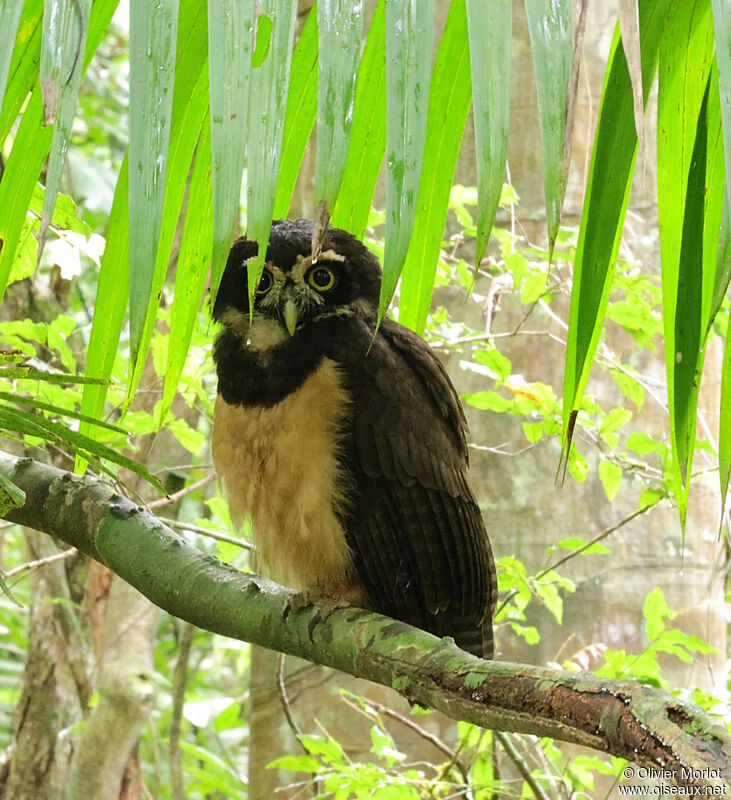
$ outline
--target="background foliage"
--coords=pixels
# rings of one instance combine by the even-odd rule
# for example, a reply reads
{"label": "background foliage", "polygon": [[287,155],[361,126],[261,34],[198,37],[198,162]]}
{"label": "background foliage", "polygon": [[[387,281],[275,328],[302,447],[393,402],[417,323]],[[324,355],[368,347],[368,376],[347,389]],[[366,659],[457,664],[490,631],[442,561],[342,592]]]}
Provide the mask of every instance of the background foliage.
{"label": "background foliage", "polygon": [[[0,182],[0,283],[8,288],[0,330],[0,428],[10,441],[69,467],[68,455],[142,491],[135,475],[172,492],[189,486],[168,513],[174,525],[220,559],[248,568],[248,549],[231,538],[226,505],[210,495],[208,439],[215,387],[209,347],[214,331],[203,296],[210,261],[214,288],[235,226],[265,242],[271,218],[286,215],[313,127],[333,158],[317,158],[315,184],[335,223],[356,233],[384,260],[384,309],[395,291],[397,317],[445,352],[459,353],[463,368],[480,376],[484,387],[463,397],[472,408],[520,418],[526,448],[559,438],[572,480],[586,481],[593,451],[608,504],[637,481],[643,486],[638,515],[672,501],[685,519],[690,472],[719,464],[724,495],[731,461],[731,391],[723,393],[720,440],[695,435],[697,394],[706,346],[728,336],[728,220],[723,203],[731,71],[727,1],[692,1],[642,0],[614,37],[579,230],[559,228],[575,82],[570,67],[581,20],[568,2],[528,2],[544,150],[548,246],[537,246],[518,232],[519,197],[504,182],[509,81],[488,78],[509,69],[510,2],[453,2],[432,65],[411,63],[431,53],[430,4],[412,21],[407,3],[378,2],[361,52],[357,3],[325,3],[309,14],[295,42],[295,6],[265,2],[257,24],[245,4],[159,3],[160,19],[133,2],[129,34],[111,22],[116,2],[57,3],[65,23],[51,28],[40,0],[5,3],[0,20],[0,138],[4,165]],[[314,727],[301,733],[302,755],[283,755],[275,765],[293,773],[294,784],[317,774],[321,790],[336,796],[450,796],[454,793],[593,796],[599,775],[619,782],[625,763],[572,752],[552,742],[494,735],[463,725],[441,761],[413,765],[399,749],[394,730],[405,723],[362,698],[343,696],[371,720],[371,762],[355,762],[327,732]],[[154,645],[155,702],[139,741],[142,782],[151,797],[177,798],[175,774],[189,797],[246,797],[248,648],[163,620]],[[590,537],[557,537],[543,569],[532,575],[515,555],[500,558],[499,643],[518,637],[530,646],[541,640],[529,610],[539,604],[561,625],[564,597],[574,589],[562,566],[571,558],[611,559],[611,528]],[[644,610],[646,647],[640,652],[612,651],[601,641],[559,660],[560,665],[672,688],[664,676],[668,657],[684,661],[712,651],[711,645],[671,625],[674,615],[659,589],[649,587]],[[662,275],[617,256],[636,153],[644,138],[637,100],[646,101],[659,69],[658,158]],[[19,701],[28,641],[29,572],[33,572],[18,529],[0,530],[3,573],[15,599],[0,596],[0,748],[12,744],[11,711]],[[433,289],[458,288],[468,303],[483,303],[479,279],[502,280],[524,308],[520,331],[473,329],[431,301]],[[504,344],[514,335],[545,335],[531,328],[537,310],[554,319],[567,364],[565,387],[548,385],[514,369]],[[630,422],[660,390],[631,364],[665,342],[670,440],[627,429]],[[476,188],[451,185],[471,102],[477,139]],[[624,400],[610,404],[586,390],[590,365],[610,374]],[[634,349],[619,358],[605,345],[604,317],[633,337]],[[163,431],[177,442],[179,459],[158,469],[150,462]],[[672,690],[721,715],[723,701],[695,688]],[[318,104],[328,90],[339,98],[342,117],[329,117]],[[385,155],[386,209],[371,209]],[[464,46],[473,40],[493,42],[476,60]],[[402,42],[391,41],[400,13],[409,36]],[[35,288],[31,308],[17,298],[28,283]],[[499,207],[512,226],[490,230]],[[176,715],[182,718],[178,736],[169,733]],[[394,76],[392,57],[408,69]],[[639,49],[641,65],[624,56]],[[317,53],[339,56],[330,66]],[[731,380],[728,350],[723,381]],[[399,144],[393,130],[410,131]],[[187,663],[187,681],[175,680]],[[455,235],[444,239],[446,219]],[[410,722],[427,726],[416,711]]]}

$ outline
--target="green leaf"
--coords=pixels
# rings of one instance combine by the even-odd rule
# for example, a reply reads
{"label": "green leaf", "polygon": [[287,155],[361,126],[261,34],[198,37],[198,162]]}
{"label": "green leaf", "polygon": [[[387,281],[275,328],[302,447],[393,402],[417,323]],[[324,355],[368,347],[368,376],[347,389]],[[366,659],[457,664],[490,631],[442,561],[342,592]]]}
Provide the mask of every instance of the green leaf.
{"label": "green leaf", "polygon": [[247,237],[258,242],[258,257],[249,261],[247,271],[249,293],[252,297],[261,275],[269,237],[276,194],[276,182],[271,177],[278,174],[291,61],[297,2],[277,2],[273,0],[260,0],[261,13],[257,20],[257,26],[272,23],[271,43],[266,56],[260,66],[255,59],[251,80],[249,104],[247,215]]}
{"label": "green leaf", "polygon": [[358,72],[353,117],[354,121],[345,169],[339,195],[332,214],[332,224],[351,232],[357,239],[362,239],[367,226],[371,203],[386,146],[386,65],[385,42],[385,0],[378,0]]}
{"label": "green leaf", "polygon": [[473,94],[473,107],[477,164],[477,181],[479,197],[475,264],[479,264],[485,252],[502,191],[507,154],[510,101],[510,62],[512,31],[512,9],[510,0],[467,0],[467,10]]}
{"label": "green leaf", "polygon": [[213,214],[213,245],[211,269],[211,299],[215,299],[231,245],[233,229],[238,213],[245,154],[253,40],[254,0],[220,0],[208,4],[208,33],[211,146],[212,156]]}
{"label": "green leaf", "polygon": [[[617,28],[611,52],[601,102],[577,246],[571,298],[569,331],[567,341],[564,393],[564,453],[570,446],[571,437],[570,422],[580,405],[599,338],[609,295],[630,189],[637,148],[637,136],[634,124],[633,98],[629,72]],[[639,7],[644,98],[648,98],[657,63],[659,43],[663,37],[669,0],[644,0]]]}
{"label": "green leaf", "polygon": [[610,370],[610,374],[619,387],[625,397],[635,404],[638,412],[642,409],[645,397],[645,392],[642,386],[632,377],[618,370]]}
{"label": "green leaf", "polygon": [[[82,397],[81,410],[87,417],[98,418],[102,416],[107,390],[108,379],[111,374],[122,328],[129,295],[129,276],[128,155],[126,154],[121,166],[109,219],[108,235],[99,273],[96,300],[88,348],[85,373],[98,381],[97,385],[85,387]],[[86,467],[85,461],[77,457],[75,465],[75,472],[83,473]],[[92,431],[89,423],[81,422],[80,433],[89,435]]]}
{"label": "green leaf", "polygon": [[[673,454],[673,476],[681,524],[684,530],[689,488],[687,477],[691,463],[695,428],[702,338],[705,328],[703,317],[704,283],[708,282],[708,259],[704,259],[703,227],[697,221],[705,219],[706,169],[708,150],[707,118],[709,78],[713,49],[711,8],[698,0],[687,4],[673,16],[660,49],[658,105],[658,189],[665,344],[671,439]],[[677,54],[679,47],[688,51],[688,62],[680,63]],[[712,289],[717,253],[714,249],[710,282]]]}
{"label": "green leaf", "polygon": [[589,470],[587,462],[583,454],[578,451],[577,447],[573,446],[570,451],[568,461],[568,468],[571,475],[577,483],[583,483],[587,479]]}
{"label": "green leaf", "polygon": [[[206,28],[198,21],[205,19],[206,7],[201,0],[183,0],[181,7],[179,38],[171,131],[170,174],[167,182],[161,234],[155,267],[155,284],[161,286],[169,258],[193,152],[205,111],[205,98],[208,92],[205,56]],[[120,171],[110,216],[106,247],[102,257],[94,316],[87,355],[86,373],[98,378],[108,378],[111,374],[122,328],[129,292],[129,213],[128,155],[125,155]],[[85,391],[82,400],[82,412],[93,417],[102,416],[106,389],[89,388]],[[132,374],[127,393],[129,398],[139,380],[144,359],[140,359],[139,368]],[[144,340],[149,343],[155,317],[148,309]],[[157,307],[157,297],[153,291],[153,297],[148,298],[150,307]],[[91,430],[82,422],[81,432],[89,434]],[[77,459],[76,470],[83,471],[84,464]]]}
{"label": "green leaf", "polygon": [[549,258],[551,259],[560,221],[561,208],[565,191],[568,163],[564,156],[564,136],[567,108],[569,79],[573,57],[572,4],[569,0],[524,0],[532,51],[544,157],[544,179]]}
{"label": "green leaf", "polygon": [[601,424],[599,430],[600,435],[604,435],[616,432],[620,428],[632,420],[632,412],[622,407],[618,407],[611,410]]}
{"label": "green leaf", "polygon": [[473,358],[477,363],[487,367],[495,376],[497,381],[504,382],[511,375],[512,367],[510,360],[505,356],[495,347],[485,349],[475,350],[473,354]]}
{"label": "green leaf", "polygon": [[111,383],[109,380],[90,377],[51,372],[44,372],[26,367],[19,367],[17,368],[4,368],[0,369],[0,378],[5,379],[24,379],[41,381],[60,384],[81,384],[99,386],[107,386]]}
{"label": "green leaf", "polygon": [[492,410],[497,412],[501,412],[511,410],[514,404],[512,400],[506,399],[496,392],[492,391],[483,391],[464,395],[462,398],[464,402],[473,407],[483,410]]}
{"label": "green leaf", "polygon": [[619,23],[623,46],[629,70],[633,95],[633,106],[635,127],[641,150],[644,151],[645,140],[644,133],[644,95],[642,81],[641,48],[639,25],[638,4],[637,0],[619,0],[618,9]]}
{"label": "green leaf", "polygon": [[302,755],[300,756],[283,756],[276,759],[266,765],[266,769],[281,769],[286,771],[299,772],[305,772],[315,774],[320,770],[320,762],[311,756]]}
{"label": "green leaf", "polygon": [[63,171],[75,113],[77,96],[83,70],[80,55],[84,51],[92,0],[52,0],[45,3],[40,70],[40,79],[43,97],[44,121],[46,125],[53,123],[53,135],[46,177],[46,188],[38,244],[38,261],[44,248],[48,228],[50,224]]}
{"label": "green leaf", "polygon": [[335,766],[345,764],[345,755],[343,749],[337,741],[330,737],[326,738],[319,736],[300,734],[298,738],[307,752],[314,756],[318,757],[326,764]]}
{"label": "green leaf", "polygon": [[319,48],[317,123],[317,144],[315,174],[315,205],[325,200],[329,209],[333,207],[340,189],[348,151],[348,143],[352,122],[357,70],[363,29],[363,0],[318,0],[317,13]]}
{"label": "green leaf", "polygon": [[52,137],[52,128],[42,126],[42,104],[39,85],[36,85],[22,118],[0,184],[0,300],[3,295],[8,282],[16,251],[26,218],[26,213],[35,185],[48,152]]}
{"label": "green leaf", "polygon": [[152,5],[144,0],[130,0],[129,194],[130,356],[131,372],[146,354],[141,348],[153,287],[167,176],[178,18],[178,0],[157,0]]}
{"label": "green leaf", "polygon": [[463,132],[467,119],[471,98],[468,51],[464,46],[467,36],[467,20],[464,0],[456,0],[451,6],[435,60],[430,87],[426,137],[424,147],[425,153],[429,154],[422,167],[414,226],[403,271],[399,302],[399,322],[423,334],[430,305],[437,264],[449,205],[450,192]]}
{"label": "green leaf", "polygon": [[573,537],[568,537],[558,541],[555,546],[571,551],[581,550],[580,555],[610,554],[612,550],[600,542],[596,542],[587,547],[587,540],[577,536]]}
{"label": "green leaf", "polygon": [[87,460],[91,457],[108,460],[137,474],[164,494],[165,490],[159,480],[138,462],[123,455],[112,448],[79,433],[72,431],[65,426],[48,420],[43,417],[4,406],[0,406],[0,427],[11,432],[37,436],[80,453]]}
{"label": "green leaf", "polygon": [[41,401],[34,398],[26,398],[4,392],[0,392],[0,399],[17,406],[41,410],[60,416],[85,421],[92,425],[126,435],[127,431],[120,427],[102,420],[98,420],[87,416],[78,412]]}
{"label": "green leaf", "polygon": [[522,426],[526,440],[532,444],[537,444],[542,438],[544,427],[542,422],[530,423],[524,422]]}
{"label": "green leaf", "polygon": [[[22,8],[22,12],[13,49],[12,43],[8,51],[1,51],[8,56],[12,56],[9,66],[2,102],[0,102],[0,143],[4,142],[19,113],[38,77],[44,5],[43,0],[26,0],[22,2],[15,0]],[[8,9],[14,4],[10,2],[2,5]]]}
{"label": "green leaf", "polygon": [[[729,319],[724,348],[724,356],[721,383],[720,412],[719,435],[719,471],[722,505],[722,512],[725,510],[726,501],[731,473],[731,314]],[[721,518],[723,524],[724,514],[722,513]]]}
{"label": "green leaf", "polygon": [[3,103],[14,45],[23,7],[23,0],[6,0],[0,8],[0,111],[2,111]]}
{"label": "green leaf", "polygon": [[[20,123],[0,184],[0,301],[4,293],[32,195],[43,164],[48,153],[52,138],[52,128],[43,126],[40,87],[36,84]],[[90,19],[83,66],[84,72],[94,54],[116,8],[119,0],[98,0],[93,5]],[[26,75],[25,65],[20,65],[19,75],[13,75],[11,66],[11,78],[6,95],[6,107],[12,106],[7,100],[15,86],[15,78],[19,77],[17,88],[22,89]],[[24,27],[26,19],[21,19],[18,39],[28,33]],[[29,43],[27,51],[29,59],[33,60],[33,45]],[[27,96],[27,92],[21,96],[16,112]],[[33,7],[33,2],[28,2],[29,7]]]}
{"label": "green leaf", "polygon": [[[25,503],[26,497],[25,492],[16,485],[0,471],[0,517],[4,517],[11,509],[22,507]],[[4,591],[7,587],[3,585]]]}
{"label": "green leaf", "polygon": [[275,219],[284,218],[288,212],[305,149],[314,125],[317,113],[318,59],[317,14],[311,9],[293,53],[289,88],[286,108],[278,182],[273,215]]}
{"label": "green leaf", "polygon": [[724,196],[719,236],[717,261],[710,313],[710,322],[715,318],[721,306],[731,280],[731,209],[727,197]]}
{"label": "green leaf", "polygon": [[423,0],[419,4],[406,0],[387,0],[386,5],[386,73],[387,115],[386,236],[379,310],[379,319],[383,317],[390,303],[405,261],[414,221],[424,149],[428,106],[428,92],[433,42],[434,0]]}
{"label": "green leaf", "polygon": [[731,201],[731,4],[730,0],[711,0],[714,24],[716,53],[719,76],[720,103],[724,138],[726,173],[726,199]]}
{"label": "green leaf", "polygon": [[151,293],[146,300],[148,304],[139,346],[139,357],[135,360],[130,358],[132,368],[125,399],[124,410],[128,408],[140,381],[153,331],[158,307],[169,262],[192,159],[206,112],[206,100],[208,93],[208,71],[205,64],[206,18],[206,4],[201,0],[184,0],[181,4],[181,24],[179,28],[172,113],[170,147],[168,158],[168,176],[166,181],[162,216]]}
{"label": "green leaf", "polygon": [[621,468],[613,462],[606,460],[602,460],[599,465],[598,472],[606,495],[610,503],[613,502],[620,488],[623,473]]}
{"label": "green leaf", "polygon": [[169,341],[175,344],[168,348],[163,395],[159,412],[159,424],[162,425],[171,406],[182,373],[199,310],[205,283],[207,267],[211,257],[213,242],[213,214],[211,194],[211,168],[210,127],[204,121],[202,129],[189,188],[188,205],[196,213],[186,215],[182,236],[171,312]]}
{"label": "green leaf", "polygon": [[673,611],[668,607],[661,589],[656,586],[647,596],[643,608],[643,615],[645,619],[646,630],[648,639],[651,642],[663,633],[666,628],[665,620],[668,619],[672,620],[677,616],[677,612]]}

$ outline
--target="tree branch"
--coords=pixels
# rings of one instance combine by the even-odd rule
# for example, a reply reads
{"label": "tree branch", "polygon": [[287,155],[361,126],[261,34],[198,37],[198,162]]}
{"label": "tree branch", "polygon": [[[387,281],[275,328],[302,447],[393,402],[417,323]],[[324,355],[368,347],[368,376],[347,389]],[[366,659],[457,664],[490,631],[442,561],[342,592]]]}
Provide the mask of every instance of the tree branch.
{"label": "tree branch", "polygon": [[33,461],[0,453],[0,471],[27,493],[25,506],[6,512],[6,518],[55,536],[100,561],[166,611],[206,630],[290,654],[396,689],[409,700],[440,711],[454,719],[468,721],[491,729],[546,736],[591,747],[658,769],[683,785],[725,785],[731,756],[731,735],[705,713],[658,690],[631,682],[602,680],[592,675],[510,663],[485,661],[465,653],[452,643],[376,613],[350,607],[333,609],[312,604],[290,611],[291,592],[256,575],[246,575],[191,546],[143,508],[118,495],[110,485],[88,477],[83,478]]}

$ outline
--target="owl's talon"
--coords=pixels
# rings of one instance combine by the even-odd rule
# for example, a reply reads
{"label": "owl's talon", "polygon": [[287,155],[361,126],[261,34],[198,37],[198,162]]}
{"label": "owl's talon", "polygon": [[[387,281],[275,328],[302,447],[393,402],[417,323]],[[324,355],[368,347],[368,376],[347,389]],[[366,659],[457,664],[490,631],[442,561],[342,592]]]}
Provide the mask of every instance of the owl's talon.
{"label": "owl's talon", "polygon": [[339,610],[351,608],[352,604],[346,601],[329,599],[316,594],[304,591],[292,594],[288,599],[283,612],[283,619],[287,619],[291,614],[310,608],[307,627],[309,640],[314,643],[313,635],[315,627],[321,623],[326,623],[332,614]]}

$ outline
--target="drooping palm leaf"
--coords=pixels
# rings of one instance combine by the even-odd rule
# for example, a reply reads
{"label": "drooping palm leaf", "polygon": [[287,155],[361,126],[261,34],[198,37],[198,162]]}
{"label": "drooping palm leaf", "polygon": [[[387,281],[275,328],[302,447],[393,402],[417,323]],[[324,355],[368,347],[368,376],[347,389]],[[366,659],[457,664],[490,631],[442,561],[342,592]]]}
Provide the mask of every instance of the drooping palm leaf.
{"label": "drooping palm leaf", "polygon": [[471,70],[477,170],[478,204],[476,254],[476,265],[480,262],[485,252],[502,191],[506,163],[510,104],[510,45],[512,33],[512,9],[510,0],[495,0],[486,4],[480,0],[467,0],[467,9],[470,52],[480,56],[471,59]]}
{"label": "drooping palm leaf", "polygon": [[428,105],[428,92],[432,50],[434,5],[433,0],[386,0],[386,46],[387,142],[386,239],[383,263],[383,274],[379,307],[379,318],[383,316],[391,300],[406,257],[414,220],[424,150]]}
{"label": "drooping palm leaf", "polygon": [[212,161],[213,169],[214,244],[211,268],[211,289],[215,296],[231,244],[232,233],[237,216],[244,164],[248,117],[249,90],[253,42],[254,0],[222,0],[208,4],[208,31],[210,115]]}
{"label": "drooping palm leaf", "polygon": [[467,21],[465,0],[455,0],[451,7],[435,60],[430,89],[425,152],[429,154],[422,169],[414,227],[403,272],[399,306],[399,322],[419,332],[423,332],[429,310],[437,263],[445,225],[452,182],[460,145],[470,106],[471,94],[469,53],[464,45],[467,34]]}
{"label": "drooping palm leaf", "polygon": [[250,260],[248,270],[249,292],[252,296],[259,280],[265,257],[276,196],[276,180],[273,176],[278,176],[297,6],[296,0],[261,0],[262,12],[257,21],[257,41],[251,85],[248,141],[247,236],[259,243],[258,258]]}

